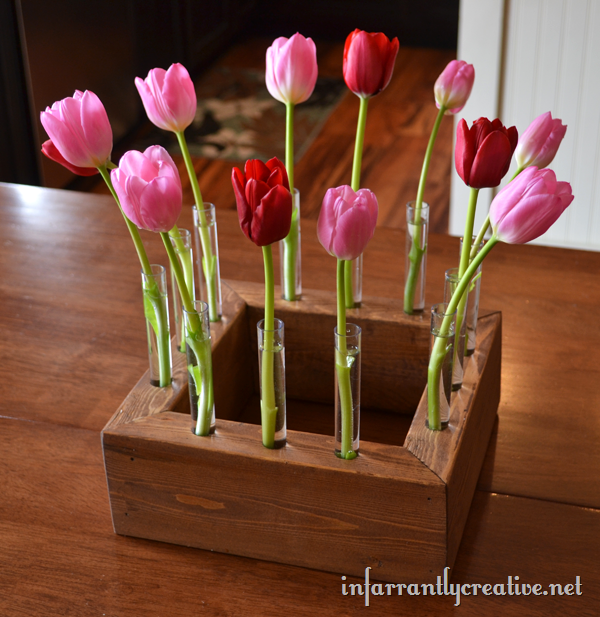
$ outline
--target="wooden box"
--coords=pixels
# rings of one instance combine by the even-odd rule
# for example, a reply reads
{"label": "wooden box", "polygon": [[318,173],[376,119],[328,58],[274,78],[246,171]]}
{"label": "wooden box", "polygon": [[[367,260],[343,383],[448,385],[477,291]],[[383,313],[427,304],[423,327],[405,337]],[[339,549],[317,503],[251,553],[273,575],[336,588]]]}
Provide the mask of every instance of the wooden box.
{"label": "wooden box", "polygon": [[429,316],[405,316],[398,301],[366,297],[362,308],[348,312],[348,320],[363,327],[360,457],[350,461],[340,460],[333,454],[333,333],[336,305],[333,293],[307,291],[298,303],[276,302],[276,315],[285,322],[286,369],[288,410],[288,446],[276,451],[262,447],[259,422],[256,323],[262,316],[263,286],[229,281],[224,287],[224,320],[212,328],[217,430],[212,437],[197,437],[191,432],[186,371],[182,354],[176,355],[173,386],[162,389],[149,386],[147,373],[133,389],[103,431],[102,439],[114,529],[116,533],[362,577],[368,565],[373,579],[394,582],[431,582],[445,567],[453,565],[495,418],[500,396],[501,313],[486,313],[480,317],[477,349],[466,365],[464,384],[452,402],[450,426],[440,433],[426,429],[426,374],[429,340]]}

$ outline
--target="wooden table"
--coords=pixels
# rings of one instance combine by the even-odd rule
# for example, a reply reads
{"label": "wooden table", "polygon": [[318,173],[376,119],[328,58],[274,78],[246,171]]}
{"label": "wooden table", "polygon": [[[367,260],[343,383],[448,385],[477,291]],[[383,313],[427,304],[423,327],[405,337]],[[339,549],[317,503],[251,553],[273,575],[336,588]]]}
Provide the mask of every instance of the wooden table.
{"label": "wooden table", "polygon": [[[575,584],[579,575],[581,595],[543,596],[464,596],[458,608],[451,596],[371,596],[368,609],[362,597],[343,596],[341,576],[114,535],[112,530],[100,441],[101,430],[147,365],[138,265],[131,242],[115,203],[105,196],[0,184],[0,362],[2,393],[0,404],[0,614],[8,617],[43,615],[111,616],[182,615],[353,615],[368,610],[377,615],[543,615],[597,615],[600,607],[600,254],[529,246],[498,246],[483,265],[482,305],[503,310],[503,352],[502,395],[497,426],[492,437],[451,581],[463,584],[507,584],[509,575],[529,584]],[[365,294],[401,298],[403,232],[380,228],[365,255]],[[262,281],[262,255],[241,234],[234,211],[221,211],[218,216],[222,277]],[[314,221],[303,221],[304,286],[333,290],[335,263],[316,242]],[[427,302],[440,301],[442,272],[457,261],[457,239],[438,235],[430,237]],[[166,261],[157,236],[143,233],[152,261]],[[183,212],[181,226],[191,226],[190,212]]]}

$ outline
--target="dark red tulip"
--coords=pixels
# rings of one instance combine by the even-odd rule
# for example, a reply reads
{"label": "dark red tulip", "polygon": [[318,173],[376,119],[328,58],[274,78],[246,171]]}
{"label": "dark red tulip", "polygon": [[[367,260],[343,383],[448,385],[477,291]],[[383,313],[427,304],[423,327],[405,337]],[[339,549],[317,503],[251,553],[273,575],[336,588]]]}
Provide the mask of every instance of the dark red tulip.
{"label": "dark red tulip", "polygon": [[237,168],[232,169],[232,182],[236,200],[240,226],[245,235],[258,246],[265,246],[283,239],[288,235],[291,226],[292,208],[292,201],[287,174],[284,164],[276,158],[272,158],[266,164],[259,160],[248,160],[245,165],[244,173]]}
{"label": "dark red tulip", "polygon": [[459,123],[457,129],[457,135],[455,151],[455,165],[457,172],[467,186],[478,189],[498,186],[509,168],[511,159],[518,142],[518,133],[516,127],[505,128],[498,118],[492,121],[482,117],[475,121],[470,129],[463,118]]}
{"label": "dark red tulip", "polygon": [[391,42],[384,33],[368,33],[357,29],[346,38],[343,60],[343,71],[344,79],[349,89],[357,95],[363,97],[370,97],[376,95],[386,87],[390,81],[399,47],[398,39],[394,38]]}
{"label": "dark red tulip", "polygon": [[54,161],[59,163],[72,172],[81,176],[91,176],[99,173],[98,169],[94,167],[78,167],[68,162],[62,155],[51,140],[47,140],[42,145],[42,151],[45,156]]}

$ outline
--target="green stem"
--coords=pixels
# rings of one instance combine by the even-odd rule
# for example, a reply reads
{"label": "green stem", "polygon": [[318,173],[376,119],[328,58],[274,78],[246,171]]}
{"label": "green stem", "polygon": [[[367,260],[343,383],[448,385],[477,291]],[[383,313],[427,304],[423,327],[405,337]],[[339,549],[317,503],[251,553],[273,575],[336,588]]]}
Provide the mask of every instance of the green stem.
{"label": "green stem", "polygon": [[[416,232],[412,235],[412,245],[409,254],[409,269],[406,279],[404,297],[404,311],[408,314],[412,314],[414,310],[414,298],[421,262],[426,249],[426,244],[421,247],[421,240],[420,225],[422,224],[421,217],[421,211],[425,187],[431,158],[434,146],[437,136],[446,109],[443,105],[439,110],[429,140],[424,159],[415,202],[415,211],[413,224]],[[408,226],[407,220],[407,233],[409,233]]]}
{"label": "green stem", "polygon": [[204,210],[204,205],[195,170],[191,158],[185,137],[183,132],[176,132],[176,134],[189,178],[199,218],[199,229],[203,256],[202,260],[204,276],[206,281],[209,311],[209,318],[212,323],[221,320],[218,312],[216,282],[216,257],[213,253],[210,238],[210,232],[208,227]]}
{"label": "green stem", "polygon": [[355,458],[358,454],[352,449],[353,437],[353,408],[351,384],[350,380],[351,360],[347,355],[346,334],[345,277],[345,263],[342,259],[337,261],[337,326],[336,369],[341,411],[341,443],[340,458],[349,459]]}
{"label": "green stem", "polygon": [[431,430],[441,430],[439,388],[442,365],[447,351],[445,346],[446,338],[449,332],[453,314],[457,309],[471,280],[477,269],[483,260],[499,240],[493,235],[466,269],[459,282],[446,310],[447,315],[443,321],[433,346],[428,369],[428,425]]}
{"label": "green stem", "polygon": [[285,164],[288,176],[290,192],[293,194],[294,186],[294,103],[286,103],[286,130],[285,153],[285,157],[286,161]]}
{"label": "green stem", "polygon": [[184,273],[168,233],[160,233],[179,288],[183,306],[186,312],[185,334],[187,343],[192,350],[196,358],[197,365],[200,369],[200,376],[194,375],[194,367],[188,366],[188,370],[191,371],[199,401],[198,408],[198,421],[196,434],[207,435],[210,427],[214,397],[213,393],[212,362],[210,340],[202,331],[202,324],[199,316],[194,307],[193,298],[188,291]]}
{"label": "green stem", "polygon": [[113,185],[107,167],[115,167],[110,161],[107,165],[98,167],[100,173],[115,200],[124,219],[135,247],[142,270],[151,286],[143,289],[144,296],[151,303],[156,319],[157,327],[155,331],[158,344],[159,368],[159,387],[165,387],[171,384],[171,359],[169,335],[169,326],[166,311],[162,301],[158,287],[152,276],[152,269],[139,233],[137,226],[128,219],[123,210]]}
{"label": "green stem", "polygon": [[297,253],[299,249],[299,207],[296,207],[296,197],[294,193],[294,103],[286,103],[286,132],[285,151],[286,167],[289,183],[290,190],[292,194],[293,204],[292,220],[289,232],[281,245],[283,264],[283,294],[285,299],[289,301],[296,301],[296,263]]}
{"label": "green stem", "polygon": [[[192,301],[195,301],[195,295],[193,275],[193,269],[192,256],[190,247],[186,247],[179,230],[176,224],[169,232],[169,236],[175,244],[175,250],[183,270],[185,280],[187,289]],[[180,326],[180,339],[178,342],[180,351],[185,354],[185,332],[184,328],[183,315],[176,315],[175,320]],[[179,293],[178,290],[174,290],[174,293]]]}
{"label": "green stem", "polygon": [[284,273],[283,278],[284,294],[284,298],[289,301],[297,300],[296,293],[296,285],[297,255],[299,250],[300,226],[299,204],[296,205],[297,194],[292,193],[294,209],[293,209],[290,230],[287,237],[283,240],[281,245],[283,254],[283,269]]}
{"label": "green stem", "polygon": [[148,275],[152,274],[151,266],[144,248],[137,226],[128,219],[123,210],[111,180],[110,175],[105,165],[97,168],[98,169],[109,189],[119,208],[127,226],[134,244],[143,272]]}
{"label": "green stem", "polygon": [[[363,148],[369,98],[367,97],[359,97],[360,102],[354,152],[351,183],[351,187],[355,192],[359,190],[361,173]],[[353,261],[347,261],[345,265],[345,298],[346,308],[355,308],[353,288],[353,279],[352,275],[353,267]]]}
{"label": "green stem", "polygon": [[[471,260],[471,249],[470,242],[472,241],[475,215],[479,189],[470,187],[468,208],[463,238],[463,242],[459,266],[458,276],[461,278],[467,269]],[[456,360],[459,349],[460,334],[462,326],[467,298],[467,294],[461,294],[457,308],[455,342],[454,350]]]}
{"label": "green stem", "polygon": [[261,368],[261,417],[263,445],[268,448],[274,448],[276,423],[278,408],[276,404],[274,381],[274,308],[274,277],[271,245],[263,246],[263,252],[265,279],[265,305],[263,327],[264,333]]}

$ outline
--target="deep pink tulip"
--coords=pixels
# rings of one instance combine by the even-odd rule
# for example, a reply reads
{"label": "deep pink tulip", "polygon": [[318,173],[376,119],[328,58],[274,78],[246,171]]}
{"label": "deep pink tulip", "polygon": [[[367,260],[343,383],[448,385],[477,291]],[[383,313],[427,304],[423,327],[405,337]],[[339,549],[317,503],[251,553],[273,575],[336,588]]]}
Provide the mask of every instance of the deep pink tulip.
{"label": "deep pink tulip", "polygon": [[541,169],[547,167],[553,160],[567,130],[567,126],[562,124],[561,120],[552,118],[551,112],[546,112],[535,119],[519,139],[515,154],[515,158],[519,168],[535,166]]}
{"label": "deep pink tulip", "polygon": [[327,190],[323,201],[317,224],[317,235],[320,242],[327,252],[341,260],[354,260],[362,254],[374,233],[378,212],[378,204],[375,194],[368,189],[360,189],[355,193],[350,186],[345,185]]}
{"label": "deep pink tulip", "polygon": [[145,80],[136,76],[135,83],[141,98],[148,117],[153,124],[162,129],[174,132],[182,132],[191,124],[195,116],[197,105],[197,100],[195,90],[188,72],[181,64],[175,63],[167,70],[157,68],[150,70]]}
{"label": "deep pink tulip", "polygon": [[177,167],[166,150],[160,146],[151,146],[142,153],[138,151],[127,151],[120,160],[118,168],[111,171],[111,178],[122,207],[126,215],[137,227],[155,232],[168,232],[174,227],[182,208],[182,187]]}
{"label": "deep pink tulip", "polygon": [[112,130],[104,107],[97,95],[90,91],[81,92],[76,90],[73,96],[54,103],[51,108],[47,107],[45,111],[40,113],[40,119],[53,144],[67,162],[77,168],[95,168],[106,164],[110,157],[112,149]]}
{"label": "deep pink tulip", "polygon": [[494,235],[501,241],[512,244],[521,244],[531,241],[546,232],[573,200],[572,190],[569,182],[557,182],[555,174],[552,170],[541,170],[533,166],[526,169],[498,193],[491,204],[489,215]]}
{"label": "deep pink tulip", "polygon": [[505,128],[498,118],[490,122],[487,118],[480,118],[469,128],[464,118],[458,123],[455,151],[455,165],[457,172],[463,181],[470,187],[479,189],[498,186],[509,168],[511,159],[518,141],[518,135],[516,127]]}
{"label": "deep pink tulip", "polygon": [[78,167],[69,163],[61,154],[51,140],[47,140],[42,145],[41,149],[43,154],[50,159],[62,165],[75,174],[83,176],[91,176],[99,173],[98,169],[94,167]]}
{"label": "deep pink tulip", "polygon": [[462,110],[466,103],[470,95],[473,86],[475,75],[473,64],[468,64],[464,61],[452,60],[445,68],[436,81],[434,88],[434,93],[437,107],[445,106],[447,114],[455,114]]}
{"label": "deep pink tulip", "polygon": [[245,165],[244,172],[234,167],[232,171],[232,183],[235,195],[240,226],[245,235],[258,246],[266,246],[283,239],[288,235],[291,226],[292,210],[292,201],[286,169],[282,162],[274,157],[265,164],[259,160],[248,160]]}
{"label": "deep pink tulip", "polygon": [[314,89],[318,72],[316,53],[316,47],[312,39],[297,33],[290,38],[278,37],[266,51],[266,86],[271,95],[279,102],[297,104],[306,101],[311,95]]}
{"label": "deep pink tulip", "polygon": [[398,38],[394,38],[391,42],[384,33],[369,33],[356,29],[346,38],[343,60],[343,74],[345,82],[351,91],[364,98],[376,95],[388,85],[391,78],[399,46]]}

